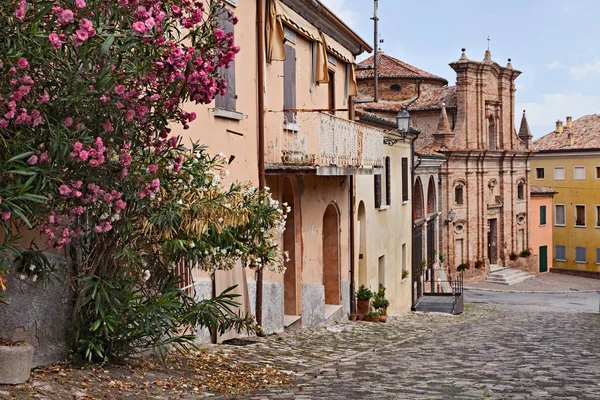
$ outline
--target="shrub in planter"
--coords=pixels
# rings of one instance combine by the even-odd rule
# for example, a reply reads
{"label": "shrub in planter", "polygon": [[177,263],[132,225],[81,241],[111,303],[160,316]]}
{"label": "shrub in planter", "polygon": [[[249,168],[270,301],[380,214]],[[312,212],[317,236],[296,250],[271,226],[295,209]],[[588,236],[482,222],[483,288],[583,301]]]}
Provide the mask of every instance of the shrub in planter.
{"label": "shrub in planter", "polygon": [[464,271],[468,269],[468,264],[464,263],[460,264],[459,264],[457,268],[457,271],[460,272]]}
{"label": "shrub in planter", "polygon": [[509,255],[509,259],[512,261],[513,261],[517,260],[518,256],[515,252],[511,252]]}
{"label": "shrub in planter", "polygon": [[370,300],[373,296],[373,292],[370,289],[363,285],[361,285],[358,290],[356,294],[357,302],[357,314],[366,314],[369,310],[369,306]]}
{"label": "shrub in planter", "polygon": [[526,250],[521,251],[520,256],[521,257],[525,258],[530,256],[531,255],[531,251],[528,249],[524,249]]}
{"label": "shrub in planter", "polygon": [[478,269],[482,268],[484,266],[484,262],[481,260],[477,260],[475,263],[475,268]]}
{"label": "shrub in planter", "polygon": [[402,271],[402,279],[404,279],[408,278],[409,274],[409,271],[406,269]]}

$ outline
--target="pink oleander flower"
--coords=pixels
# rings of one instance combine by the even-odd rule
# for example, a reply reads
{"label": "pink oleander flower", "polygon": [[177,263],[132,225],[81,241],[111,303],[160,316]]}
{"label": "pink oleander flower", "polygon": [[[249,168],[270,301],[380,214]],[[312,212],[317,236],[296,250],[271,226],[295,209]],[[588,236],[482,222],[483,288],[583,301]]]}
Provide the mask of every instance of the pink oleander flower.
{"label": "pink oleander flower", "polygon": [[74,15],[72,11],[68,9],[65,9],[60,12],[58,16],[59,23],[62,25],[66,25],[71,23],[74,22]]}
{"label": "pink oleander flower", "polygon": [[113,208],[115,211],[119,211],[125,209],[126,205],[126,202],[122,200],[117,200],[114,204]]}
{"label": "pink oleander flower", "polygon": [[86,3],[85,0],[75,0],[75,4],[77,8],[82,9],[86,7]]}
{"label": "pink oleander flower", "polygon": [[130,154],[124,153],[125,154],[121,154],[119,158],[119,163],[120,161],[121,166],[125,167],[129,167],[131,165],[132,157]]}
{"label": "pink oleander flower", "polygon": [[152,180],[152,187],[156,189],[160,187],[160,179],[158,178],[156,178]]}
{"label": "pink oleander flower", "polygon": [[21,0],[19,7],[15,12],[15,17],[20,20],[24,19],[27,2],[24,0],[22,2]]}
{"label": "pink oleander flower", "polygon": [[154,164],[152,164],[148,166],[148,169],[147,169],[150,174],[153,174],[157,172],[158,168],[158,166]]}
{"label": "pink oleander flower", "polygon": [[29,69],[30,65],[26,58],[19,58],[18,63],[17,61],[17,66],[22,69]]}
{"label": "pink oleander flower", "polygon": [[110,133],[114,132],[114,129],[110,121],[105,121],[102,126],[103,126],[103,128],[106,132]]}
{"label": "pink oleander flower", "polygon": [[126,87],[122,85],[117,85],[114,90],[116,94],[121,95],[123,95],[125,93],[126,89]]}
{"label": "pink oleander flower", "polygon": [[80,142],[75,142],[73,146],[73,150],[78,152],[82,150],[83,148],[83,144]]}
{"label": "pink oleander flower", "polygon": [[84,150],[82,150],[79,152],[78,159],[80,161],[86,161],[88,159],[89,155],[88,151]]}
{"label": "pink oleander flower", "polygon": [[136,32],[141,34],[145,34],[146,33],[148,29],[144,22],[138,21],[134,23],[133,22],[132,29]]}
{"label": "pink oleander flower", "polygon": [[10,219],[11,217],[11,212],[9,211],[2,213],[1,219],[4,221],[6,221]]}
{"label": "pink oleander flower", "polygon": [[66,184],[62,184],[59,188],[59,192],[61,196],[68,196],[72,193],[72,189],[68,186]]}
{"label": "pink oleander flower", "polygon": [[59,49],[61,48],[63,43],[60,39],[58,35],[55,33],[51,33],[49,36],[49,40],[51,44],[51,46],[55,49]]}
{"label": "pink oleander flower", "polygon": [[32,166],[37,164],[38,162],[38,157],[36,155],[32,155],[32,156],[28,158],[27,163],[28,165]]}
{"label": "pink oleander flower", "polygon": [[73,118],[69,117],[68,117],[63,121],[63,125],[67,127],[69,127],[73,125]]}
{"label": "pink oleander flower", "polygon": [[41,104],[46,103],[50,100],[49,94],[46,91],[44,94],[37,99],[37,103]]}
{"label": "pink oleander flower", "polygon": [[83,29],[78,29],[75,33],[75,37],[77,42],[81,44],[82,43],[86,41],[89,37],[89,35],[87,31]]}

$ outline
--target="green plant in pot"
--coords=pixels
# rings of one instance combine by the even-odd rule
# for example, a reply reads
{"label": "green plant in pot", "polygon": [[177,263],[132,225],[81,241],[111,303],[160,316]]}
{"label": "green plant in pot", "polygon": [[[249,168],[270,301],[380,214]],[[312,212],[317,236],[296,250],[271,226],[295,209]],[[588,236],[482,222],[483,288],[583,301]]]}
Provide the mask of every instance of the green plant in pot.
{"label": "green plant in pot", "polygon": [[378,309],[386,309],[389,305],[389,299],[388,301],[385,297],[385,293],[386,289],[382,284],[380,284],[377,292],[374,294],[372,302],[373,307],[377,310]]}
{"label": "green plant in pot", "polygon": [[387,311],[385,308],[381,308],[377,310],[379,314],[379,321],[382,322],[386,322],[387,320]]}
{"label": "green plant in pot", "polygon": [[460,272],[464,271],[468,269],[468,264],[464,263],[462,263],[457,266],[457,271]]}
{"label": "green plant in pot", "polygon": [[402,279],[407,279],[409,275],[409,271],[406,269],[402,271]]}
{"label": "green plant in pot", "polygon": [[515,252],[511,252],[509,255],[509,259],[512,261],[513,261],[517,260],[518,256]]}
{"label": "green plant in pot", "polygon": [[526,250],[521,251],[520,256],[521,257],[525,258],[530,256],[531,255],[531,251],[528,249],[524,249]]}
{"label": "green plant in pot", "polygon": [[478,269],[482,268],[484,266],[484,262],[481,260],[477,260],[475,263],[475,268]]}
{"label": "green plant in pot", "polygon": [[378,322],[380,316],[378,312],[374,311],[370,312],[365,313],[364,318],[365,321],[372,322]]}
{"label": "green plant in pot", "polygon": [[357,314],[364,314],[368,313],[370,300],[373,296],[373,292],[368,288],[364,285],[361,285],[358,290],[356,294],[357,302]]}

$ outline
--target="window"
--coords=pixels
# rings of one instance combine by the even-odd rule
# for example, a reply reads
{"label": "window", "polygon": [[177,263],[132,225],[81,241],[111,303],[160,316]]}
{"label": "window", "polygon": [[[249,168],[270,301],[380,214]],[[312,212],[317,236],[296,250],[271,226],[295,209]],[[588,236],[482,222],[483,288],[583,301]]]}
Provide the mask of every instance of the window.
{"label": "window", "polygon": [[595,223],[595,227],[600,227],[600,205],[596,205],[595,208],[596,213],[595,218],[596,222]]}
{"label": "window", "polygon": [[328,70],[329,79],[328,86],[328,94],[329,102],[328,104],[330,113],[334,114],[336,108],[335,95],[335,74],[332,70]]}
{"label": "window", "polygon": [[586,263],[586,248],[584,247],[576,247],[576,262],[579,263]]}
{"label": "window", "polygon": [[577,180],[585,180],[585,167],[574,167],[574,179]]}
{"label": "window", "polygon": [[581,227],[585,227],[586,223],[585,219],[586,215],[585,205],[575,205],[575,226]]}
{"label": "window", "polygon": [[564,167],[554,167],[554,179],[557,180],[564,180],[565,178],[565,171]]}
{"label": "window", "polygon": [[545,224],[546,226],[546,207],[547,206],[544,205],[540,206],[540,225],[544,226]]}
{"label": "window", "polygon": [[555,205],[555,225],[558,226],[564,226],[566,225],[565,206],[566,205],[557,205],[559,204]]}
{"label": "window", "polygon": [[400,85],[396,84],[394,84],[390,86],[390,90],[393,92],[400,92],[401,88]]}
{"label": "window", "polygon": [[404,157],[403,157],[401,161],[402,163],[401,168],[402,166],[402,201],[406,203],[409,199],[409,181],[408,177],[409,175],[408,158]]}
{"label": "window", "polygon": [[382,204],[381,181],[381,174],[378,174],[374,175],[374,194],[375,208],[380,208]]}
{"label": "window", "polygon": [[523,200],[525,199],[524,188],[525,184],[523,182],[519,182],[517,188],[517,196],[518,200]]}
{"label": "window", "polygon": [[493,150],[496,149],[497,144],[497,140],[496,135],[497,137],[496,125],[494,116],[490,116],[488,119],[488,130],[489,148]]}
{"label": "window", "polygon": [[[296,49],[292,46],[286,43],[284,46],[286,57],[283,65],[284,69],[283,76],[284,74],[284,104],[283,106],[284,110],[292,110],[296,109]],[[292,124],[296,123],[296,112],[284,112],[285,122],[288,124]]]}
{"label": "window", "polygon": [[463,200],[464,189],[462,184],[458,184],[455,188],[455,203],[458,204],[463,204],[464,198]]}
{"label": "window", "polygon": [[596,264],[600,264],[600,248],[597,248],[596,251]]}
{"label": "window", "polygon": [[379,285],[381,285],[385,286],[385,256],[383,255],[378,258],[378,273]]}
{"label": "window", "polygon": [[541,167],[537,167],[539,168],[535,168],[535,175],[537,180],[541,180],[545,179],[545,168]]}
{"label": "window", "polygon": [[556,245],[555,250],[555,259],[558,261],[566,261],[566,250],[565,246],[561,245]]}
{"label": "window", "polygon": [[[221,67],[218,70],[218,74],[222,76],[227,85],[227,87],[225,95],[217,95],[215,99],[215,108],[230,111],[236,111],[236,102],[237,98],[235,80],[235,61],[231,61],[229,68]],[[218,26],[222,29],[225,34],[234,34],[234,24],[229,19],[224,17],[227,10],[224,6],[219,12],[220,17],[218,19]]]}
{"label": "window", "polygon": [[389,156],[385,158],[385,175],[386,205],[390,206],[391,202],[391,160]]}
{"label": "window", "polygon": [[595,177],[596,179],[600,179],[600,166],[596,166],[595,169]]}

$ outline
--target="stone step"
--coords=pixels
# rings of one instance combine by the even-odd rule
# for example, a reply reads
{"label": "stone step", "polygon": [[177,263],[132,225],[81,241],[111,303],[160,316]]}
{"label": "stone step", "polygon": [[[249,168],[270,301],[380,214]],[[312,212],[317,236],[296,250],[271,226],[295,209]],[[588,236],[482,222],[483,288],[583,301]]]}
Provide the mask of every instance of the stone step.
{"label": "stone step", "polygon": [[504,270],[494,272],[490,274],[486,278],[486,282],[501,284],[506,285],[513,285],[522,282],[526,280],[535,278],[535,276],[519,270],[509,269],[502,269]]}
{"label": "stone step", "polygon": [[498,271],[504,270],[505,269],[502,265],[494,264],[490,264],[490,272],[492,273]]}
{"label": "stone step", "polygon": [[[333,305],[325,304],[324,308],[325,324],[328,326],[344,320],[343,310],[341,305]],[[345,318],[347,320],[347,314]]]}

